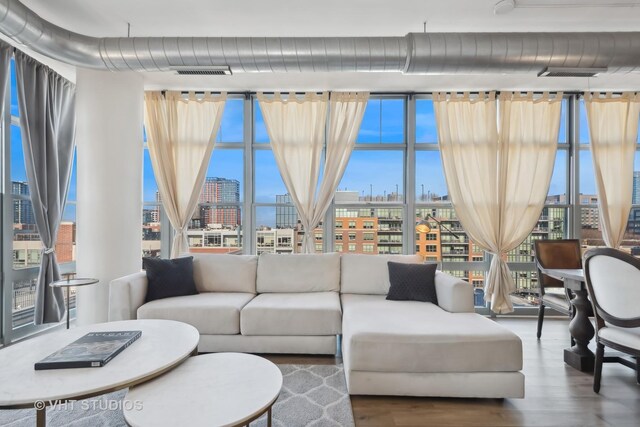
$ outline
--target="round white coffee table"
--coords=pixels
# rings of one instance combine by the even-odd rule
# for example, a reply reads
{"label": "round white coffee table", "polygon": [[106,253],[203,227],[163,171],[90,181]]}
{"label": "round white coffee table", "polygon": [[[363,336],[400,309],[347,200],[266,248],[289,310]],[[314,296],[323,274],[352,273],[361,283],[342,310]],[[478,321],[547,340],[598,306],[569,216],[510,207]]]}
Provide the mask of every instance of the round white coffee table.
{"label": "round white coffee table", "polygon": [[[184,323],[166,320],[131,320],[88,325],[76,328],[42,335],[8,347],[0,351],[0,409],[36,408],[37,412],[36,426],[44,426],[46,422],[46,406],[62,403],[66,401],[83,399],[139,384],[156,377],[172,369],[196,353],[199,340],[199,332],[193,327]],[[142,336],[103,367],[45,370],[36,371],[33,364],[90,332],[111,331],[127,331],[129,330],[142,330]]]}
{"label": "round white coffee table", "polygon": [[152,381],[129,389],[123,405],[125,420],[132,426],[160,427],[165,426],[240,426],[247,425],[265,413],[268,414],[268,426],[271,426],[271,409],[279,394],[282,387],[282,374],[276,365],[266,359],[253,355],[237,353],[217,353],[192,357],[173,371]]}

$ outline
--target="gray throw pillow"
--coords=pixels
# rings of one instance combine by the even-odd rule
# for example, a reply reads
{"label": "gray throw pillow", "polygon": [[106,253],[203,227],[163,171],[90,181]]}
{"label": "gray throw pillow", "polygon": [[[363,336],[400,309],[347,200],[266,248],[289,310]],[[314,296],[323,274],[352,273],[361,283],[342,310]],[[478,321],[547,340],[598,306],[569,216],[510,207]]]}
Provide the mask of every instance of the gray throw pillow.
{"label": "gray throw pillow", "polygon": [[391,300],[404,301],[409,300],[425,302],[431,302],[437,305],[437,296],[435,286],[435,276],[437,263],[422,264],[388,262],[388,267],[390,284],[390,288],[386,299]]}
{"label": "gray throw pillow", "polygon": [[178,296],[193,295],[198,293],[196,287],[193,276],[193,257],[184,257],[173,259],[166,259],[146,257],[143,260],[143,268],[145,269],[148,281],[148,285],[145,300],[147,302],[159,299]]}

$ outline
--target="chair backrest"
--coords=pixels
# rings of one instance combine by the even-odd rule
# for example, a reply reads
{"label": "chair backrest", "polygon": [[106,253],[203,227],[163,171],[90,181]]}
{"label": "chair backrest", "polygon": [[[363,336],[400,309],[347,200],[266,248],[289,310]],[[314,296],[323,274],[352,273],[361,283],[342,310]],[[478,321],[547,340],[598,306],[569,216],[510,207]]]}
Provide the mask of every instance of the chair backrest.
{"label": "chair backrest", "polygon": [[541,288],[556,287],[563,287],[564,285],[562,281],[548,276],[542,273],[539,269],[541,267],[547,269],[581,269],[582,265],[580,243],[578,239],[565,239],[563,240],[536,240],[534,244],[535,246],[535,256],[538,269],[538,281]]}
{"label": "chair backrest", "polygon": [[599,248],[589,250],[585,255],[585,276],[588,290],[599,326],[603,326],[603,320],[616,326],[625,327],[640,327],[640,266],[640,260],[626,253],[610,248]]}

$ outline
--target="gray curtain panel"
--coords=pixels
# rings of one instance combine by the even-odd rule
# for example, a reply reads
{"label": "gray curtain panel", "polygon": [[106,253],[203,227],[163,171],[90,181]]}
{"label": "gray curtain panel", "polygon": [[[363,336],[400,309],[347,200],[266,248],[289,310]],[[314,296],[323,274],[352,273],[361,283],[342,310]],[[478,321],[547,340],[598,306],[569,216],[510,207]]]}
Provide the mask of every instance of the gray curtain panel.
{"label": "gray curtain panel", "polygon": [[55,253],[55,243],[66,200],[72,165],[75,142],[75,86],[52,70],[21,52],[16,50],[15,56],[20,122],[27,177],[36,225],[43,244],[42,256],[36,291],[35,316],[35,324],[57,322],[62,319],[65,306],[61,288],[50,288],[49,283],[61,279]]}
{"label": "gray curtain panel", "polygon": [[[10,62],[13,51],[13,47],[1,41],[0,42],[0,101],[5,99],[7,84],[8,86],[9,76]],[[0,102],[0,113],[4,114],[4,102]]]}

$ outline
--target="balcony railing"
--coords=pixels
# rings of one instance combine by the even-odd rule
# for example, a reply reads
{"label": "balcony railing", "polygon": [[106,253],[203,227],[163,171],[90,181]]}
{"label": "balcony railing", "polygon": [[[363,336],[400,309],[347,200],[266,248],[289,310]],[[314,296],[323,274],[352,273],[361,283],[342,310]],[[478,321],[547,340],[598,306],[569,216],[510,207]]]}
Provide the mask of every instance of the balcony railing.
{"label": "balcony railing", "polygon": [[[33,324],[36,298],[36,292],[35,279],[28,282],[20,282],[14,283],[14,288],[12,291],[12,325],[14,329],[28,324]],[[76,293],[75,288],[70,288],[70,294],[69,301],[66,301],[66,292],[62,293],[66,304],[69,303],[72,309],[76,307]]]}

